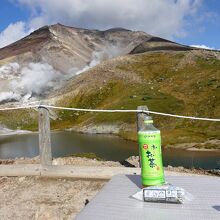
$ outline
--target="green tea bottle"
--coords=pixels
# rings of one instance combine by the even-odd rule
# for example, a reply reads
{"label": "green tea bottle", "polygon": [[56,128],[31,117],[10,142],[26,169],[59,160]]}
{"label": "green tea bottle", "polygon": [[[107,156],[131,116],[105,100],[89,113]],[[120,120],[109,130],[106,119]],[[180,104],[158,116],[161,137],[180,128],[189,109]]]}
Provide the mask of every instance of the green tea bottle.
{"label": "green tea bottle", "polygon": [[149,116],[147,117],[146,117],[144,121],[144,125],[138,132],[138,139],[140,156],[141,164],[141,173],[142,183],[143,187],[149,186],[160,185],[164,183],[165,182],[164,178],[164,174],[162,158],[161,145],[161,139],[160,130],[159,130],[153,126],[153,122],[152,118]]}

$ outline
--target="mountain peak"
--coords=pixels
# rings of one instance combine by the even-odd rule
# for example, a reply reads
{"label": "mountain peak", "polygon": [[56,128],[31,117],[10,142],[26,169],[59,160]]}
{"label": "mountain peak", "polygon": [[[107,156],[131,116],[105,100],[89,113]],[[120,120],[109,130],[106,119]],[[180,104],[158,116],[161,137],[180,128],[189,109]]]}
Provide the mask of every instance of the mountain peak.
{"label": "mountain peak", "polygon": [[16,57],[19,55],[30,53],[30,57],[25,55],[25,59],[32,60],[48,60],[48,56],[51,63],[56,63],[57,57],[67,56],[69,67],[73,61],[69,58],[72,57],[75,62],[74,66],[81,68],[84,65],[88,64],[91,60],[92,55],[94,51],[98,50],[98,51],[102,50],[111,53],[111,50],[114,50],[114,54],[123,55],[130,53],[141,53],[149,51],[162,50],[188,50],[192,48],[187,47],[159,38],[153,36],[140,31],[133,31],[120,27],[112,28],[102,31],[67,26],[60,23],[56,24],[43,26],[24,38],[4,48],[0,49],[0,60],[10,57]]}

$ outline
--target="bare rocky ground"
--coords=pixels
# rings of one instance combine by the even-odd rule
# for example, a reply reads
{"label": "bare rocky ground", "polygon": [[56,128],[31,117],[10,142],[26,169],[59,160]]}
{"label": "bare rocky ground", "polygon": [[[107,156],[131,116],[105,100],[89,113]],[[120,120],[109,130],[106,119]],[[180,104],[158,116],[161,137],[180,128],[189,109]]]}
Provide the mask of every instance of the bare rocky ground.
{"label": "bare rocky ground", "polygon": [[73,219],[76,215],[85,205],[86,199],[90,200],[102,188],[105,183],[104,181],[87,181],[83,180],[61,179],[30,177],[2,177],[0,180],[0,196],[1,200],[0,207],[0,219],[5,220],[21,219],[26,220],[32,219],[41,220],[54,220]]}
{"label": "bare rocky ground", "polygon": [[[90,201],[105,184],[105,181],[97,180],[79,180],[59,178],[25,177],[0,177],[0,196],[1,200],[0,207],[0,220],[12,220],[16,219],[29,220],[55,220],[74,219],[78,212],[84,207],[87,200]],[[95,167],[100,166],[119,167],[123,165],[118,162],[108,161],[99,161],[96,159],[91,159],[75,157],[68,157],[64,158],[58,158],[53,160],[53,165],[66,165],[91,166]],[[180,167],[178,168],[169,167],[165,169],[166,175],[200,175],[207,174],[203,171],[195,170],[188,170]],[[6,164],[39,163],[39,157],[30,159],[24,158],[13,160],[1,160],[0,164]],[[131,157],[126,160],[128,165],[138,166],[138,157]]]}

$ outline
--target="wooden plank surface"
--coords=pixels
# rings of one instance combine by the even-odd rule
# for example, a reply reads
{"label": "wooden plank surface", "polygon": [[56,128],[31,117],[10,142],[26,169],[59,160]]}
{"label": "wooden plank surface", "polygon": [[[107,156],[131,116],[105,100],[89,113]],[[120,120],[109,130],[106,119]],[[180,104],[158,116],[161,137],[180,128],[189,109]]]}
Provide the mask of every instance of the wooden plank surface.
{"label": "wooden plank surface", "polygon": [[37,164],[16,164],[14,165],[0,165],[0,176],[40,176],[40,174],[41,166]]}
{"label": "wooden plank surface", "polygon": [[64,178],[90,179],[100,179],[107,180],[111,179],[114,175],[123,174],[133,174],[135,173],[140,174],[140,169],[138,168],[115,167],[84,167],[68,165],[63,165],[61,166],[57,165],[51,166],[43,166],[36,164],[31,164],[27,165],[23,164],[16,164],[14,165],[0,165],[0,176],[41,176],[45,177]]}

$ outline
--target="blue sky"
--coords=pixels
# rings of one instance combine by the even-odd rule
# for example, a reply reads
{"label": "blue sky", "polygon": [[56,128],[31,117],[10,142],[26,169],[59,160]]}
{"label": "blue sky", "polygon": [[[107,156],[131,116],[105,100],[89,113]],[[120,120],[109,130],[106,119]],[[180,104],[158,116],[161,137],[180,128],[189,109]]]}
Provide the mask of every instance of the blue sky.
{"label": "blue sky", "polygon": [[199,12],[199,16],[203,16],[202,21],[198,22],[199,23],[195,22],[190,29],[190,31],[189,35],[184,38],[180,39],[177,38],[178,41],[188,45],[196,44],[197,45],[206,45],[213,48],[220,49],[220,1],[218,0],[204,0],[203,3],[202,7]]}
{"label": "blue sky", "polygon": [[142,30],[148,33],[176,41],[188,45],[204,45],[211,48],[220,49],[220,0],[130,0],[85,0],[83,1],[75,0],[1,0],[0,15],[0,48],[25,36],[35,29],[47,24],[51,24],[59,22],[68,25],[89,28],[105,29],[113,27],[123,27],[135,30]]}
{"label": "blue sky", "polygon": [[1,0],[0,13],[0,32],[4,30],[10,23],[14,23],[18,21],[25,20],[27,20],[30,14],[30,11],[24,8],[25,7],[20,7],[19,4],[14,4],[10,1],[6,0]]}

